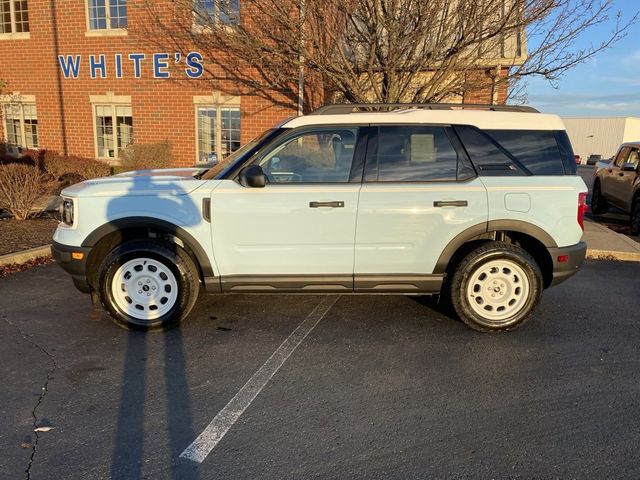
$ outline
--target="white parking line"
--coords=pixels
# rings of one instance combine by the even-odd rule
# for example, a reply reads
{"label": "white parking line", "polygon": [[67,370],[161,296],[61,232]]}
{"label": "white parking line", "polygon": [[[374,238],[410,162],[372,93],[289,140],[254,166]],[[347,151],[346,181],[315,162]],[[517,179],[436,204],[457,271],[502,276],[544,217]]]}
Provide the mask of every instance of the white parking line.
{"label": "white parking line", "polygon": [[324,298],[305,319],[283,342],[269,358],[228,403],[215,417],[194,442],[181,453],[179,457],[191,460],[201,464],[220,441],[290,356],[339,299],[338,295]]}

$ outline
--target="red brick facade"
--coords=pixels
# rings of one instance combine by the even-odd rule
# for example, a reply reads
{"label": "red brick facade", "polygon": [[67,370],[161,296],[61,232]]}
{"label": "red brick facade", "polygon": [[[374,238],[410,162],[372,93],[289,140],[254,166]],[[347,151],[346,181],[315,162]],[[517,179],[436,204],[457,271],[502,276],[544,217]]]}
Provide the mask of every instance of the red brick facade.
{"label": "red brick facade", "polygon": [[[143,48],[137,28],[145,22],[145,10],[135,7],[135,2],[128,1],[128,30],[125,35],[87,35],[87,1],[28,0],[30,38],[14,38],[0,33],[0,79],[5,82],[4,94],[19,94],[36,98],[39,147],[89,157],[96,156],[94,109],[91,97],[112,95],[131,98],[135,144],[155,143],[167,140],[172,144],[173,155],[179,165],[191,165],[195,163],[197,130],[194,96],[214,96],[210,83],[203,80],[190,80],[185,73],[186,66],[184,56],[176,63],[175,52],[168,52],[172,79],[154,79],[153,51]],[[246,142],[277,122],[296,114],[295,98],[291,100],[291,108],[276,107],[267,100],[254,96],[240,96],[241,124],[241,142]],[[82,55],[78,78],[65,78],[58,60],[58,55]],[[100,78],[101,69],[95,70],[97,78],[90,78],[89,55],[106,55],[106,78]],[[133,62],[128,59],[129,53],[146,53],[146,58],[141,64],[141,78],[135,78]],[[487,91],[469,95],[466,101],[492,103],[492,87],[489,83]],[[117,77],[116,54],[122,55],[122,78]],[[0,139],[5,139],[4,123],[0,121]],[[497,101],[504,100],[504,93],[499,93]],[[170,12],[170,0],[158,0],[166,3]]]}

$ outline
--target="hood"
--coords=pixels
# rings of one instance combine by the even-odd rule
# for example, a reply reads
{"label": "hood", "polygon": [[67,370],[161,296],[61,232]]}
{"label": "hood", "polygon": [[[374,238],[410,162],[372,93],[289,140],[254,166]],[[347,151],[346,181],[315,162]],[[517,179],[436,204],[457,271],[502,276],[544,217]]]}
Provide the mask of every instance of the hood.
{"label": "hood", "polygon": [[125,196],[168,195],[185,195],[190,193],[207,182],[193,177],[204,170],[203,168],[176,168],[174,169],[142,170],[123,173],[109,177],[89,180],[71,186],[62,191],[62,195],[75,197],[90,196],[102,196],[106,197]]}

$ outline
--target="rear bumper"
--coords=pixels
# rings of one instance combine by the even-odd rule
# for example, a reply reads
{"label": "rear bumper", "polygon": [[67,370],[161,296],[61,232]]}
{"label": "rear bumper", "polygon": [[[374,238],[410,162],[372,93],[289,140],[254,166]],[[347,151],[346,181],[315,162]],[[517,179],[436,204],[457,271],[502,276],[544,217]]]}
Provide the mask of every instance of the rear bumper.
{"label": "rear bumper", "polygon": [[[553,269],[552,280],[549,286],[553,287],[563,282],[575,274],[583,264],[586,256],[587,246],[585,242],[581,242],[573,246],[556,248],[548,248],[553,264]],[[566,261],[560,262],[558,257],[568,257]]]}
{"label": "rear bumper", "polygon": [[[91,248],[71,246],[64,245],[54,241],[51,248],[53,257],[58,265],[71,275],[73,282],[77,289],[84,293],[90,293],[90,290],[86,275],[86,264]],[[82,259],[74,259],[72,253],[83,253]]]}

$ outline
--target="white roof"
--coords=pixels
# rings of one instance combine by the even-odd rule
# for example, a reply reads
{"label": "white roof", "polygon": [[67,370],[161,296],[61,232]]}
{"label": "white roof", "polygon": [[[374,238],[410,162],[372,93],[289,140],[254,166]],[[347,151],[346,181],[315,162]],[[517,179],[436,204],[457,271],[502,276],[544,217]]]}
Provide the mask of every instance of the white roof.
{"label": "white roof", "polygon": [[284,128],[291,128],[314,125],[349,124],[404,124],[411,123],[446,124],[469,125],[488,130],[496,129],[515,130],[566,130],[562,121],[557,115],[523,112],[513,112],[474,110],[442,110],[409,109],[387,112],[361,112],[345,114],[309,115],[294,118],[283,125]]}

